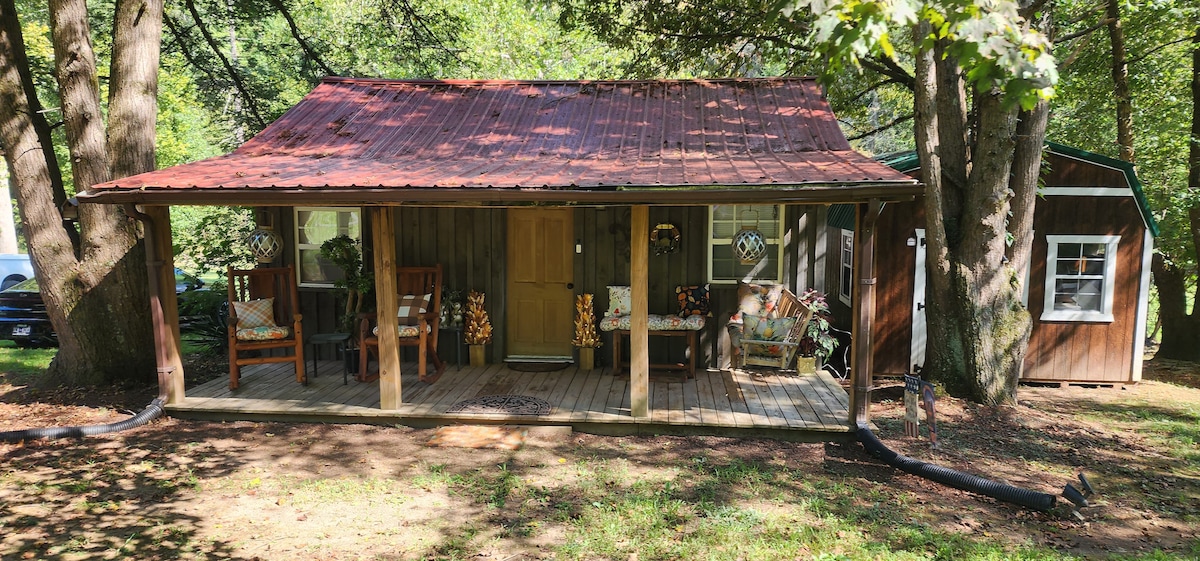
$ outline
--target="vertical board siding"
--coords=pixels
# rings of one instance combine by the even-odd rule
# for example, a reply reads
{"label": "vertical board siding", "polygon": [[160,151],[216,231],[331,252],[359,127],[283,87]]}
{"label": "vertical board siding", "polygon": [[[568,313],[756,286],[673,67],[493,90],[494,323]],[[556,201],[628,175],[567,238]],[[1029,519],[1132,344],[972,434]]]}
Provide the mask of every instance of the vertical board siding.
{"label": "vertical board siding", "polygon": [[[1034,321],[1034,331],[1026,357],[1022,378],[1031,380],[1082,382],[1129,382],[1130,378],[1144,235],[1148,236],[1137,205],[1130,197],[1051,196],[1038,201],[1034,227],[1037,234],[1034,245],[1029,297],[1029,309]],[[1078,234],[1084,235],[1115,234],[1121,236],[1116,257],[1117,266],[1114,284],[1113,319],[1111,323],[1064,322],[1043,322],[1040,318],[1044,308],[1047,245],[1045,235]]]}
{"label": "vertical board siding", "polygon": [[[1147,232],[1136,202],[1130,197],[1050,196],[1038,199],[1034,223],[1035,237],[1031,258],[1028,307],[1033,320],[1033,329],[1021,379],[1043,381],[1118,383],[1130,381],[1143,241]],[[1047,247],[1046,235],[1121,235],[1118,248],[1113,313],[1112,323],[1048,322],[1040,321],[1044,301]],[[879,277],[874,374],[899,374],[907,371],[911,337],[914,254],[905,242],[915,229],[925,224],[920,202],[888,205],[880,219]],[[1124,187],[1124,177],[1113,170],[1055,156],[1051,161],[1053,168],[1046,185]],[[838,257],[825,269],[830,279],[836,279]],[[836,302],[836,296],[830,299],[836,310],[845,308]],[[837,246],[831,240],[828,250],[836,251]],[[839,325],[850,325],[839,317]],[[832,238],[836,229],[828,228]]]}
{"label": "vertical board siding", "polygon": [[[476,290],[485,293],[485,305],[493,326],[493,341],[487,348],[489,363],[504,359],[504,331],[503,322],[506,295],[503,260],[505,238],[505,211],[501,209],[484,209],[399,207],[392,210],[397,215],[396,238],[398,266],[429,266],[440,263],[443,267],[443,289],[447,294],[451,291],[460,291],[464,302],[469,291]],[[443,361],[457,357],[456,345],[462,344],[455,331],[444,331],[439,335],[438,352]]]}
{"label": "vertical board siding", "polygon": [[880,217],[877,227],[879,249],[876,253],[877,290],[876,319],[873,346],[873,374],[898,375],[908,373],[912,368],[910,364],[912,329],[912,306],[914,286],[916,248],[907,246],[907,239],[915,235],[914,217],[923,224],[923,203],[919,201],[887,204]]}

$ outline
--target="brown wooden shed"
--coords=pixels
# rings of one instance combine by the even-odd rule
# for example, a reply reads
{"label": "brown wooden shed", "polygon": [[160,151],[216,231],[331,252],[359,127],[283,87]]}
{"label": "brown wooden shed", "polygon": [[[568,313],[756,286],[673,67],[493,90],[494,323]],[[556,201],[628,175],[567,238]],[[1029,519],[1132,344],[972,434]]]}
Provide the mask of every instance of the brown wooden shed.
{"label": "brown wooden shed", "polygon": [[[1024,301],[1033,318],[1033,329],[1021,379],[1032,382],[1123,384],[1140,382],[1147,317],[1153,237],[1159,232],[1132,164],[1048,141],[1041,189],[1035,207],[1033,248]],[[921,371],[925,349],[924,280],[924,213],[921,201],[887,204],[878,221],[879,266],[878,311],[873,353],[875,375],[896,376]],[[834,207],[829,221],[831,254],[838,254],[841,241],[854,236],[850,207]],[[892,167],[914,176],[920,167],[915,153],[909,152],[880,158]],[[849,329],[849,308],[837,302],[835,311],[842,325]],[[835,260],[827,271],[835,279],[841,264]]]}

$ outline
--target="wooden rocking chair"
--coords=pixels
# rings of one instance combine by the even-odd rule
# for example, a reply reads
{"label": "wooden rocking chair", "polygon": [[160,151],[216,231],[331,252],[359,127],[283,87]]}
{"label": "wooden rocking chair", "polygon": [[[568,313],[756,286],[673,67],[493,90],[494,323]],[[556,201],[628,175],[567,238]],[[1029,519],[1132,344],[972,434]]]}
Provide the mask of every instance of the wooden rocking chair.
{"label": "wooden rocking chair", "polygon": [[[396,269],[396,288],[401,304],[401,315],[405,312],[404,299],[418,300],[425,295],[429,295],[429,300],[423,312],[414,311],[405,317],[414,318],[415,324],[405,325],[405,320],[400,319],[398,344],[402,346],[416,346],[418,350],[418,373],[420,382],[434,383],[441,376],[446,366],[437,353],[438,336],[440,325],[440,301],[442,289],[442,265],[430,267],[401,267]],[[378,378],[378,374],[369,374],[369,359],[372,354],[378,357],[379,342],[375,332],[377,317],[375,313],[365,313],[361,316],[359,337],[360,349],[360,371],[357,377],[359,381],[371,381]],[[432,375],[426,375],[427,360],[431,360],[435,369]]]}
{"label": "wooden rocking chair", "polygon": [[[241,365],[289,362],[294,364],[296,381],[307,384],[303,355],[303,341],[296,280],[293,268],[289,266],[281,268],[263,268],[237,271],[231,267],[227,269],[229,310],[228,325],[228,340],[230,364],[230,389],[238,389]],[[241,357],[240,352],[260,351],[259,356]],[[292,349],[290,354],[281,355],[273,353],[277,349]]]}

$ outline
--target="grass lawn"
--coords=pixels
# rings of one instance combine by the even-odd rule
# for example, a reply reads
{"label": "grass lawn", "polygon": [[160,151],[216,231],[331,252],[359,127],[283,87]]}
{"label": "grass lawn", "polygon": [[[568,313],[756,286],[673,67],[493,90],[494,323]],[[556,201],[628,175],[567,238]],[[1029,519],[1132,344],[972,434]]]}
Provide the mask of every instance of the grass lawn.
{"label": "grass lawn", "polygon": [[[1079,521],[1064,505],[1049,513],[1032,512],[939,485],[897,471],[868,456],[858,444],[797,444],[769,440],[704,437],[602,437],[575,433],[530,431],[519,450],[430,447],[435,431],[395,427],[269,423],[211,423],[164,419],[134,430],[85,440],[0,444],[0,559],[321,559],[570,560],[991,559],[1200,559],[1200,392],[1196,365],[1151,366],[1147,375],[1156,379],[1131,388],[1021,388],[1018,405],[991,409],[939,397],[940,448],[903,436],[899,394],[877,391],[871,412],[886,445],[911,456],[1054,494],[1083,470],[1100,492]],[[52,355],[52,351],[0,349],[0,431],[44,424],[87,424],[123,417],[121,397],[101,390],[29,393],[24,387]]]}

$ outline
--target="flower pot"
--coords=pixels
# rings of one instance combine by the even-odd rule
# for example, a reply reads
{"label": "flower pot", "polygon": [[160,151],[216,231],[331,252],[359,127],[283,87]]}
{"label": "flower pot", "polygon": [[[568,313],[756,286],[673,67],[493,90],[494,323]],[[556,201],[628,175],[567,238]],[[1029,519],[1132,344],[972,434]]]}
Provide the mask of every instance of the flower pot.
{"label": "flower pot", "polygon": [[483,366],[487,364],[485,350],[485,345],[479,344],[468,345],[469,349],[469,364],[474,367]]}
{"label": "flower pot", "polygon": [[817,370],[818,359],[815,357],[800,356],[796,358],[796,371],[800,374],[815,374]]}
{"label": "flower pot", "polygon": [[580,370],[589,371],[594,369],[595,365],[595,349],[591,347],[579,347],[579,357],[578,366]]}

